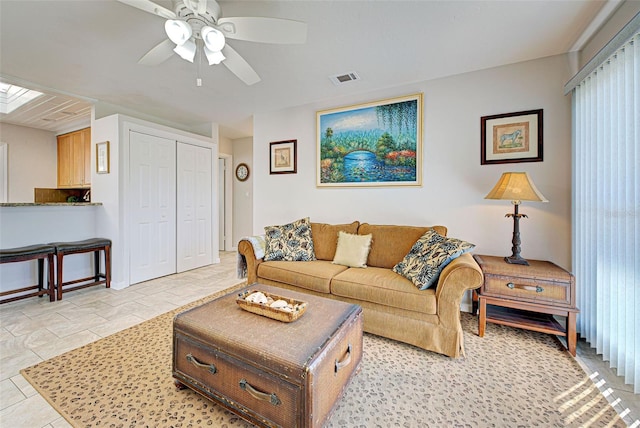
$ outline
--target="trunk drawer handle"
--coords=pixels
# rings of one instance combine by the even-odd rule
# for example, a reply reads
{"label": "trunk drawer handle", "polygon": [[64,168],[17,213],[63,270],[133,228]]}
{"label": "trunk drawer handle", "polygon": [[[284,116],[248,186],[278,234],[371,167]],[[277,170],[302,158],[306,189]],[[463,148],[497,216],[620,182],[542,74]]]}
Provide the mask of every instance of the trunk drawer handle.
{"label": "trunk drawer handle", "polygon": [[544,288],[540,286],[529,286],[525,285],[515,284],[512,282],[510,282],[506,284],[507,287],[511,289],[518,288],[529,291],[535,291],[536,293],[540,293],[544,291]]}
{"label": "trunk drawer handle", "polygon": [[343,359],[340,362],[337,358],[335,361],[335,365],[334,372],[336,373],[340,370],[346,366],[350,364],[352,347],[350,343],[349,343]]}
{"label": "trunk drawer handle", "polygon": [[196,366],[202,368],[206,368],[212,374],[216,374],[217,370],[214,364],[205,364],[200,362],[191,354],[187,354],[186,356],[186,360]]}
{"label": "trunk drawer handle", "polygon": [[240,388],[247,391],[250,395],[257,399],[270,402],[274,407],[282,403],[275,393],[268,394],[259,391],[249,384],[245,379],[240,379],[239,384]]}

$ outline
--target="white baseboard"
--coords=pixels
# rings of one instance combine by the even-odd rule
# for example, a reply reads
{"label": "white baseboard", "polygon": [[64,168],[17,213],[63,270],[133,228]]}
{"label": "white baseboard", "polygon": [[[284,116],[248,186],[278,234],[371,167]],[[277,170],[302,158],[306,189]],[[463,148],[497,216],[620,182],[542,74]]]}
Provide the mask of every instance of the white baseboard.
{"label": "white baseboard", "polygon": [[110,286],[110,288],[117,290],[121,290],[126,288],[129,287],[129,284],[123,281],[124,282],[114,282],[112,279]]}

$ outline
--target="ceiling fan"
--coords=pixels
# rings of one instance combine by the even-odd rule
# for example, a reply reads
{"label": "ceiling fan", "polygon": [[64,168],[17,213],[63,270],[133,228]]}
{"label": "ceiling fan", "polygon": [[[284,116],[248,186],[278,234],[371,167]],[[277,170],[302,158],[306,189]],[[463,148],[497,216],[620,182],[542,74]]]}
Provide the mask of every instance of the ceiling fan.
{"label": "ceiling fan", "polygon": [[301,44],[306,42],[307,23],[292,20],[263,17],[221,17],[221,8],[215,0],[173,0],[174,12],[149,0],[116,0],[120,2],[166,19],[165,28],[168,38],[154,47],[141,58],[137,63],[151,66],[160,64],[168,59],[175,53],[185,60],[192,62],[200,45],[210,65],[222,63],[247,85],[253,85],[261,80],[257,73],[242,56],[226,43],[226,38],[255,42],[281,44]]}

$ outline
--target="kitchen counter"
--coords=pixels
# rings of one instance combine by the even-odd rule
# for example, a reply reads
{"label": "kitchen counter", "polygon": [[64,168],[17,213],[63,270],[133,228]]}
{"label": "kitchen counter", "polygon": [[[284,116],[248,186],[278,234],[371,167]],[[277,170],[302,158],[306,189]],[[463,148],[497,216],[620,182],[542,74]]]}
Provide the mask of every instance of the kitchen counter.
{"label": "kitchen counter", "polygon": [[50,203],[0,203],[0,207],[29,207],[42,206],[46,206],[50,207],[51,206],[102,206],[102,203],[98,202],[69,202],[71,203],[65,202],[54,202]]}
{"label": "kitchen counter", "polygon": [[[96,218],[104,208],[102,203],[65,202],[43,203],[30,203],[10,202],[0,204],[0,248],[14,248],[31,245],[65,241],[76,241],[98,237],[104,237],[98,228]],[[33,263],[8,263],[0,265],[0,292],[23,287],[28,283],[37,284],[36,271]],[[79,255],[65,259],[65,274],[72,278],[80,278],[90,276],[92,272],[92,255],[83,257]]]}

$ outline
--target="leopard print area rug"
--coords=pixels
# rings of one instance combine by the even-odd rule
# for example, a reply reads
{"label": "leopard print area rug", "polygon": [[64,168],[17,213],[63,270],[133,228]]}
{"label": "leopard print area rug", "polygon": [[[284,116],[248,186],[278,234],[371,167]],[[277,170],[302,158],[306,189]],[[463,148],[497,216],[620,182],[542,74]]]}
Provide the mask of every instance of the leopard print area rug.
{"label": "leopard print area rug", "polygon": [[[361,369],[351,382],[326,423],[327,427],[537,427],[583,426],[626,426],[578,364],[553,336],[488,323],[484,339],[477,336],[477,318],[467,313],[461,313],[465,338],[466,358],[454,359],[366,333]],[[171,371],[172,349],[172,320],[177,313],[217,297],[218,293],[21,371],[24,376],[49,403],[74,427],[252,427],[249,423],[189,389],[176,390]]]}

